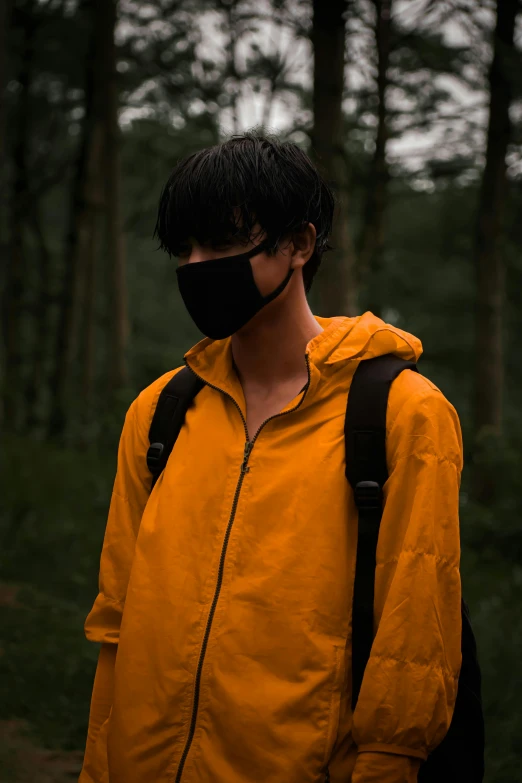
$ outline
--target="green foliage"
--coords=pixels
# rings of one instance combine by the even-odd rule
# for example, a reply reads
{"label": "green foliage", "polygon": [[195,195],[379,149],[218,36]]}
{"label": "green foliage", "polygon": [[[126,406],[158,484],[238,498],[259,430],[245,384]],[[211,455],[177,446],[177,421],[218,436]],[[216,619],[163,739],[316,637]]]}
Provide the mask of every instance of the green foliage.
{"label": "green foliage", "polygon": [[467,548],[461,566],[464,595],[469,604],[472,623],[476,635],[479,658],[482,670],[482,690],[486,729],[486,783],[513,783],[517,778],[520,765],[520,750],[518,739],[522,730],[522,713],[519,706],[522,695],[522,676],[519,662],[522,657],[522,628],[517,609],[522,604],[522,567],[518,564],[507,565],[501,557],[487,561]]}
{"label": "green foliage", "polygon": [[461,525],[464,548],[474,548],[488,562],[501,560],[509,569],[522,561],[522,530],[521,526],[522,504],[522,495],[520,485],[520,477],[522,473],[522,454],[520,448],[521,433],[516,430],[500,437],[493,432],[484,432],[479,444],[475,449],[474,460],[484,467],[485,475],[491,476],[495,491],[493,501],[487,508],[472,501],[467,479],[464,483],[464,502]]}
{"label": "green foliage", "polygon": [[117,442],[112,442],[105,453],[93,450],[83,453],[32,440],[7,439],[3,453],[1,494],[3,503],[0,519],[1,563],[0,602],[1,653],[0,658],[0,719],[21,718],[30,722],[38,739],[48,746],[68,749],[84,747],[91,691],[98,649],[86,641],[83,632],[83,623],[97,593],[97,572],[116,461]]}
{"label": "green foliage", "polygon": [[[41,592],[28,585],[21,585],[12,606],[0,606],[0,622],[2,629],[2,654],[0,658],[0,719],[17,718],[28,720],[33,728],[35,737],[47,747],[69,749],[85,747],[87,721],[91,691],[98,651],[97,646],[87,644],[82,629],[86,614],[77,604]],[[34,562],[24,559],[25,568]],[[62,564],[62,578],[67,577]]]}
{"label": "green foliage", "polygon": [[[97,574],[93,564],[93,554],[100,552],[106,513],[116,466],[117,439],[113,438],[104,450],[91,448],[85,452],[64,449],[50,443],[7,437],[2,462],[2,487],[3,509],[0,518],[2,579],[11,582],[28,582],[37,589],[59,600],[66,596],[70,600],[86,604],[96,587]],[[119,424],[119,432],[123,424],[123,417]]]}

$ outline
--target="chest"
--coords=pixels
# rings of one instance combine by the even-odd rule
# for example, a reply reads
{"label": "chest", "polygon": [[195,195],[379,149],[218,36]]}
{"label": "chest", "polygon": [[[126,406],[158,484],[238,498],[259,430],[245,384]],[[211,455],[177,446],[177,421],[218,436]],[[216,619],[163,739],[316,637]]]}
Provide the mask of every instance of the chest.
{"label": "chest", "polygon": [[301,382],[280,390],[277,395],[273,395],[269,397],[263,397],[258,394],[245,392],[246,412],[246,419],[249,438],[251,441],[263,423],[268,419],[278,414],[291,402],[295,399],[296,406],[300,400],[302,395],[300,393],[303,388],[304,382]]}

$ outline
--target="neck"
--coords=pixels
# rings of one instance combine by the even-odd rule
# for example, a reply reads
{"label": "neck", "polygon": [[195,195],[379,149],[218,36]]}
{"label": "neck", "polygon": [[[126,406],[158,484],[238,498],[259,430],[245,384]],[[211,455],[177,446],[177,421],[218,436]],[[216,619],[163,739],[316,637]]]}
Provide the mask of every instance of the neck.
{"label": "neck", "polygon": [[244,389],[265,391],[272,394],[281,383],[303,380],[303,385],[307,376],[305,353],[308,342],[323,331],[310,310],[302,284],[289,286],[286,296],[277,298],[267,305],[244,327],[232,336],[231,344],[234,363],[239,379]]}

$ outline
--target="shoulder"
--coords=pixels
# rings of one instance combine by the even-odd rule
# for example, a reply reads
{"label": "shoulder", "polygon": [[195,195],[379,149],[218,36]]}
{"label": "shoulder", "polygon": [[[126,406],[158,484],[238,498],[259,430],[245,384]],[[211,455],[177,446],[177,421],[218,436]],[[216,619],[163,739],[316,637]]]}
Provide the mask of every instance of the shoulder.
{"label": "shoulder", "polygon": [[148,434],[152,420],[161,392],[166,385],[185,365],[182,365],[165,373],[150,384],[141,391],[131,404],[127,413],[127,418],[133,421],[134,425],[143,439],[148,439]]}
{"label": "shoulder", "polygon": [[405,453],[428,454],[449,460],[461,469],[462,465],[462,436],[459,418],[456,409],[435,384],[420,373],[410,370],[404,370],[393,382],[389,392],[386,432],[396,459]]}
{"label": "shoulder", "polygon": [[434,383],[420,373],[412,370],[404,370],[397,377],[391,385],[388,401],[387,429],[393,426],[394,420],[403,410],[405,406],[412,415],[416,412],[422,414],[428,412],[430,416],[451,413],[457,415],[454,407]]}

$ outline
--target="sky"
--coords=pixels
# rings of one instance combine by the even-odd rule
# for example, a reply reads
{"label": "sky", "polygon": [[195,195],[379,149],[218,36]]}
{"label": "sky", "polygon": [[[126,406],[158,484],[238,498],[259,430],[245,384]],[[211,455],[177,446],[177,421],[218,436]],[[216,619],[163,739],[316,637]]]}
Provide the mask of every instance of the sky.
{"label": "sky", "polygon": [[[448,4],[445,0],[394,0],[393,16],[403,28],[435,28],[441,31],[447,46],[468,46],[471,56],[466,75],[470,81],[479,83],[480,89],[472,89],[461,80],[449,75],[439,75],[430,82],[447,92],[447,99],[440,104],[440,112],[426,131],[410,130],[389,141],[387,148],[387,160],[413,172],[421,170],[426,160],[432,157],[453,158],[456,154],[469,155],[480,159],[483,154],[488,113],[486,83],[487,68],[491,57],[491,49],[468,23],[469,16],[463,13],[443,23],[440,18]],[[292,83],[309,88],[312,80],[313,58],[311,43],[306,37],[296,37],[291,27],[274,24],[269,0],[245,0],[245,8],[250,3],[261,17],[256,30],[244,36],[238,45],[236,59],[238,70],[242,71],[254,47],[267,54],[281,53],[289,63],[287,78]],[[262,123],[275,133],[284,132],[296,124],[305,124],[312,119],[302,108],[298,96],[289,91],[276,94],[272,101],[267,100],[266,82],[251,79],[241,81],[237,105],[237,121],[234,125],[231,110],[223,109],[218,114],[222,135],[240,132]],[[371,37],[372,7],[370,0],[359,0],[365,23],[354,22],[349,26],[347,37],[347,63],[345,69],[346,111],[353,110],[358,88],[372,84],[372,67],[366,54],[374,45]],[[210,12],[198,15],[198,55],[212,62],[223,63],[229,34],[218,14]],[[494,24],[493,2],[489,0],[460,0],[461,6],[474,8],[477,20],[491,31]],[[407,119],[410,100],[399,88],[389,88],[387,96],[389,106],[405,113]],[[134,94],[133,108],[124,110],[121,117],[122,125],[147,113],[146,105],[139,109],[140,94]],[[509,159],[511,176],[522,175],[522,150],[513,150]],[[295,16],[305,27],[310,24],[309,12],[302,0],[295,0]],[[522,17],[521,13],[516,35],[518,44],[522,49]],[[513,118],[522,116],[522,102],[512,107]],[[191,108],[195,115],[205,107],[196,103]],[[366,145],[372,146],[372,132],[366,134]],[[144,84],[143,96],[148,89]],[[299,133],[293,137],[299,141]]]}

